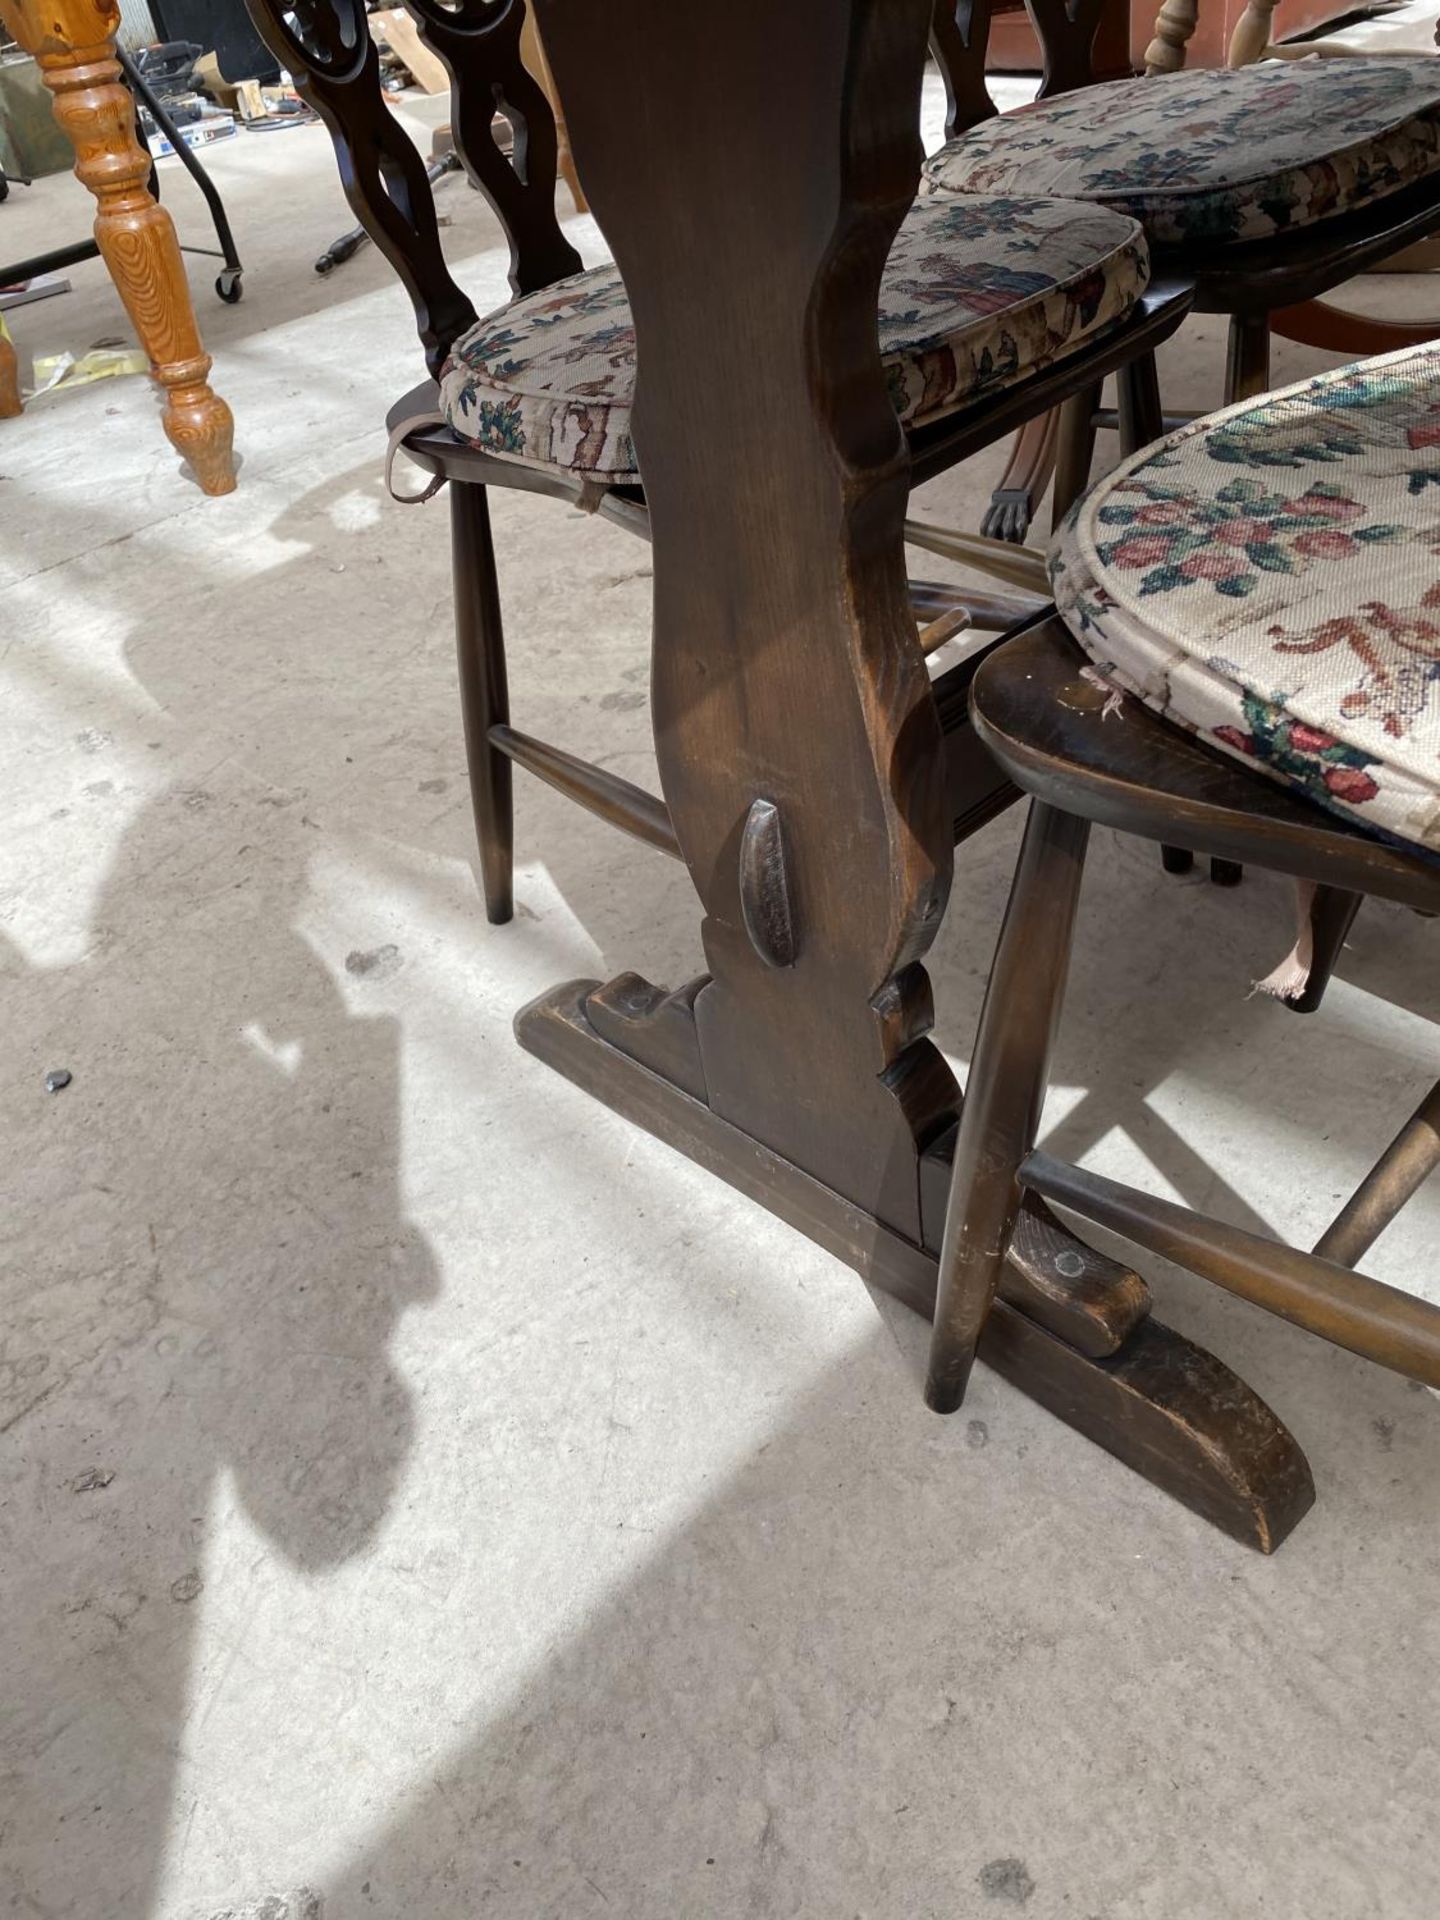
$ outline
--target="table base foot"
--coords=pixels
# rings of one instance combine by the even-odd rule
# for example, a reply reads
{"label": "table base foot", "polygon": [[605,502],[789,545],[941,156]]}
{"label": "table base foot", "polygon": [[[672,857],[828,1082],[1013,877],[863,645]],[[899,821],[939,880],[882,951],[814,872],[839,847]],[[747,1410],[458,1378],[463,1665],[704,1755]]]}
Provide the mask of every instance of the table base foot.
{"label": "table base foot", "polygon": [[[1043,1310],[1053,1325],[1060,1316],[1054,1295],[1027,1301],[1027,1312],[1005,1299],[997,1301],[980,1348],[980,1359],[1050,1411],[1229,1536],[1269,1553],[1287,1537],[1315,1499],[1309,1466],[1293,1437],[1272,1411],[1222,1362],[1147,1316],[1148,1298],[1122,1283],[1135,1277],[1047,1221],[1044,1232],[1120,1276],[1111,1292],[1129,1301],[1122,1335],[1111,1317],[1112,1352],[1085,1352],[1031,1316]],[[603,989],[595,981],[572,981],[546,992],[516,1015],[520,1045],[589,1093],[770,1209],[881,1288],[928,1319],[933,1311],[938,1253],[912,1242],[716,1114],[706,1104],[682,1035],[694,988],[664,996],[632,975]],[[643,1024],[646,1011],[659,1011],[666,1063],[657,1068],[624,1051],[591,1022],[588,1004],[594,995],[602,1023],[612,1026],[617,1005]],[[1078,1313],[1094,1345],[1097,1317]]]}

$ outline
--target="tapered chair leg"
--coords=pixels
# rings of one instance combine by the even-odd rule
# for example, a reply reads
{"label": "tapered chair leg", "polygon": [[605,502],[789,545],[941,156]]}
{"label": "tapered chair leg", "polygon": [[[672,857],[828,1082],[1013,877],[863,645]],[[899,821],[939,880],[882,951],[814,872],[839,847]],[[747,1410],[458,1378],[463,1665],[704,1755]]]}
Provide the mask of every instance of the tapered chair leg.
{"label": "tapered chair leg", "polygon": [[1057,527],[1075,500],[1087,488],[1093,460],[1096,432],[1094,416],[1101,400],[1101,387],[1097,384],[1071,396],[1060,405],[1056,438],[1055,471],[1052,501],[1052,524]]}
{"label": "tapered chair leg", "polygon": [[502,622],[485,486],[453,480],[449,487],[456,633],[464,733],[486,911],[491,923],[507,923],[513,915],[513,818],[511,762],[491,745],[490,728],[509,722],[508,693]]}
{"label": "tapered chair leg", "polygon": [[1117,412],[1122,456],[1127,456],[1163,437],[1165,427],[1156,362],[1153,353],[1144,353],[1122,367],[1117,374]]}
{"label": "tapered chair leg", "polygon": [[1313,1249],[1324,1258],[1353,1268],[1388,1224],[1440,1164],[1440,1082],[1436,1083]]}
{"label": "tapered chair leg", "polygon": [[1257,397],[1266,392],[1271,385],[1270,364],[1271,336],[1267,314],[1232,315],[1229,322],[1224,397],[1226,405]]}
{"label": "tapered chair leg", "polygon": [[1304,993],[1282,1003],[1292,1012],[1309,1013],[1318,1010],[1353,923],[1363,903],[1362,895],[1322,884],[1316,888],[1309,910],[1311,946],[1311,959]]}
{"label": "tapered chair leg", "polygon": [[925,1400],[936,1412],[952,1413],[962,1405],[977,1345],[992,1304],[1013,1233],[1021,1195],[1017,1169],[1034,1144],[1046,1090],[1051,1049],[1063,999],[1089,830],[1089,822],[1036,801],[1032,807],[988,986],[963,1103],[938,1274],[938,1288]]}

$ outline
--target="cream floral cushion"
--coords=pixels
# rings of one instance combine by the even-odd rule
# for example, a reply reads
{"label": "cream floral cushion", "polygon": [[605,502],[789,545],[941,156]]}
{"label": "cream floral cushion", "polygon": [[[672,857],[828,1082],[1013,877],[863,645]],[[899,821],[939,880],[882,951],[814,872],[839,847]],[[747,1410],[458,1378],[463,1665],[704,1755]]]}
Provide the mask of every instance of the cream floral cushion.
{"label": "cream floral cushion", "polygon": [[1399,190],[1440,166],[1440,57],[1414,55],[1380,58],[1264,62],[1236,70],[1183,72],[1092,86],[992,118],[935,154],[924,166],[928,190],[960,193],[1046,192],[1103,202],[1140,220],[1156,246],[1247,240],[1314,223]]}
{"label": "cream floral cushion", "polygon": [[[1065,355],[1128,315],[1149,281],[1148,251],[1136,222],[1100,207],[1045,200],[969,197],[925,200],[912,208],[895,242],[884,274],[879,313],[879,342],[896,411],[906,426],[922,425]],[[559,282],[486,317],[457,342],[440,380],[441,409],[456,434],[497,458],[579,472],[613,484],[639,479],[629,428],[636,349],[627,298],[617,270],[608,264]]]}
{"label": "cream floral cushion", "polygon": [[1196,421],[1129,459],[1077,504],[1053,543],[1050,563],[1057,608],[1103,677],[1221,749],[1377,830],[1440,851],[1440,342],[1357,364]]}

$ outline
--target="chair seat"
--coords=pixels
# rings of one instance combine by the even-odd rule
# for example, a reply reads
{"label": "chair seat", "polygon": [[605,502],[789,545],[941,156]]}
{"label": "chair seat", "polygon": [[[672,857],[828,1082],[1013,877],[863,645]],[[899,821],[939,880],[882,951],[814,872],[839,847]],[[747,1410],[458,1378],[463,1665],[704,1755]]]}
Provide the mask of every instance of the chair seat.
{"label": "chair seat", "polygon": [[1044,192],[1103,203],[1141,221],[1156,247],[1252,240],[1319,222],[1397,192],[1440,167],[1440,58],[1416,55],[1387,58],[1268,61],[1236,70],[1185,72],[1107,83],[1032,104],[985,121],[926,161],[924,179],[931,192],[965,193]]}
{"label": "chair seat", "polygon": [[[878,325],[882,357],[897,413],[906,427],[923,426],[1072,352],[1128,317],[1149,282],[1148,249],[1136,222],[1103,208],[1047,199],[924,199],[911,209],[894,243],[883,277]],[[531,294],[484,318],[457,342],[440,379],[440,407],[455,434],[494,458],[588,475],[607,484],[630,484],[639,478],[630,425],[635,368],[634,333],[625,289],[615,267],[608,263]]]}
{"label": "chair seat", "polygon": [[1050,563],[1057,608],[1102,677],[1214,745],[1373,830],[1440,851],[1440,342],[1356,364],[1193,422],[1124,462],[1076,505],[1052,544]]}

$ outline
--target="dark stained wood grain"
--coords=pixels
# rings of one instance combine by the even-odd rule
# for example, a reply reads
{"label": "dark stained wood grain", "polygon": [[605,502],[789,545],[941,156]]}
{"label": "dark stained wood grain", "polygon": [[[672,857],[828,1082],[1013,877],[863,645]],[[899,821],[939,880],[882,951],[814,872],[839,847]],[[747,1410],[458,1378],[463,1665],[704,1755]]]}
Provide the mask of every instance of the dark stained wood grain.
{"label": "dark stained wood grain", "polygon": [[1355,892],[1377,894],[1429,912],[1440,912],[1440,860],[1384,842],[1201,743],[1126,696],[1122,723],[1100,721],[1105,694],[1080,677],[1087,660],[1060,620],[1051,616],[990,653],[973,678],[972,713],[977,735],[1017,787],[1100,824]]}
{"label": "dark stained wood grain", "polygon": [[492,741],[492,730],[507,726],[509,714],[507,675],[501,615],[486,488],[457,483],[450,488],[451,542],[458,671],[471,795],[487,915],[492,924],[508,923],[513,913],[513,809],[510,759]]}
{"label": "dark stained wood grain", "polygon": [[1308,1462],[1288,1429],[1224,1363],[1150,1317],[1112,1360],[1089,1361],[1001,1303],[988,1320],[979,1348],[982,1361],[1050,1411],[1233,1538],[1267,1553],[1276,1551],[1315,1502],[1315,1488]]}
{"label": "dark stained wood grain", "polygon": [[1298,998],[1283,1002],[1287,1010],[1297,1013],[1313,1013],[1319,1009],[1348,935],[1363,902],[1361,894],[1327,886],[1316,889],[1309,911],[1312,956],[1306,987]]}
{"label": "dark stained wood grain", "polygon": [[766,965],[783,969],[794,965],[798,956],[798,932],[795,923],[781,814],[773,802],[760,797],[752,801],[741,832],[739,863],[739,888],[742,919],[754,950]]}
{"label": "dark stained wood grain", "polygon": [[580,806],[647,845],[678,859],[681,855],[665,802],[608,769],[601,768],[553,745],[503,725],[491,726],[488,737],[493,750],[523,767]]}
{"label": "dark stained wood grain", "polygon": [[1351,1265],[1362,1256],[1440,1163],[1440,1082],[1436,1082],[1316,1244],[1314,1251],[1325,1259]]}
{"label": "dark stained wood grain", "polygon": [[951,1414],[962,1404],[980,1335],[989,1316],[1013,1236],[1021,1197],[1020,1164],[1033,1145],[1047,1088],[1050,1051],[1064,995],[1074,917],[1080,895],[1089,823],[1038,802],[1032,806],[987,989],[954,1152],[953,1182],[966,1204],[947,1208],[925,1398],[934,1411]]}
{"label": "dark stained wood grain", "polygon": [[[1440,1161],[1440,1088],[1431,1091],[1311,1254],[1033,1150],[1035,1124],[1046,1089],[1049,1042],[1060,1014],[1085,835],[1091,820],[1226,858],[1239,851],[1271,867],[1320,881],[1312,912],[1322,975],[1363,894],[1377,891],[1417,906],[1440,900],[1440,862],[1372,838],[1155,717],[1127,696],[1117,724],[1105,724],[1105,691],[1082,678],[1086,658],[1055,615],[1048,615],[987,650],[970,687],[974,725],[1012,781],[1036,797],[982,1012],[956,1150],[939,1275],[926,1400],[941,1413],[958,1408],[978,1341],[990,1337],[997,1280],[1013,1245],[1018,1187],[1170,1261],[1312,1333],[1427,1385],[1440,1387],[1440,1307],[1353,1270],[1352,1264]],[[1116,1365],[1144,1348],[1143,1325],[1117,1353]]]}
{"label": "dark stained wood grain", "polygon": [[706,1097],[705,1079],[694,1015],[694,1002],[709,980],[702,974],[673,992],[657,987],[635,972],[626,972],[588,992],[579,1011],[595,1034],[702,1104]]}
{"label": "dark stained wood grain", "polygon": [[[918,1153],[953,1109],[954,1083],[927,1039],[928,997],[918,965],[943,913],[952,865],[938,721],[907,601],[901,534],[908,484],[905,449],[881,368],[874,319],[883,260],[919,180],[918,99],[928,19],[926,0],[795,0],[784,8],[733,0],[722,31],[704,9],[656,10],[642,0],[542,0],[538,16],[588,194],[626,281],[637,334],[639,374],[632,421],[650,508],[655,581],[652,695],[657,755],[670,816],[705,910],[703,937],[710,980],[694,1007],[712,1109],[908,1235],[918,1237]],[[751,939],[743,889],[745,826],[757,799],[772,806],[797,938],[793,965],[774,967]],[[655,168],[654,153],[686,154],[685,165]],[[756,266],[757,220],[764,219],[765,268]]]}
{"label": "dark stained wood grain", "polygon": [[[673,995],[629,974],[607,987],[573,982],[536,1002],[516,1021],[522,1043],[574,1081],[757,1198],[923,1313],[933,1309],[935,1252],[925,1244],[925,1196],[941,1180],[959,1097],[946,1062],[927,1038],[934,1012],[923,960],[950,887],[949,842],[1008,804],[1015,790],[979,748],[963,706],[971,662],[929,686],[907,597],[901,534],[908,483],[951,464],[1173,332],[1190,302],[1186,286],[1157,285],[1127,324],[1069,361],[904,441],[886,395],[873,320],[882,261],[916,182],[916,104],[927,9],[911,0],[742,0],[707,16],[635,0],[541,0],[540,20],[588,192],[626,281],[639,344],[634,421],[654,562],[653,717],[665,804],[701,901],[708,977]],[[1185,1407],[1152,1406],[1149,1428],[1111,1372],[1143,1328],[1149,1299],[1137,1275],[1084,1249],[1047,1213],[1023,1210],[992,1322],[1008,1329],[1007,1364],[1040,1370],[1044,1392],[1123,1457],[1174,1456],[1156,1476],[1257,1544],[1271,1546],[1296,1518],[1303,1463],[1273,1417],[1205,1355],[1188,1368]],[[1277,1500],[1250,1469],[1276,1473]]]}
{"label": "dark stained wood grain", "polygon": [[1093,55],[1097,31],[1107,7],[1115,11],[1115,0],[1026,0],[1026,7],[1036,31],[1042,54],[1042,79],[1038,97],[1046,98],[1094,84],[1097,78]]}
{"label": "dark stained wood grain", "polygon": [[[670,994],[633,975],[552,995],[521,1017],[526,1045],[759,1197],[925,1313],[933,1306],[935,1254],[925,1243],[924,1195],[942,1183],[958,1096],[949,1068],[927,1037],[934,1013],[922,961],[947,899],[952,832],[972,831],[1015,796],[962,713],[969,671],[929,686],[905,581],[901,534],[907,489],[1118,367],[1175,329],[1190,300],[1187,287],[1157,284],[1127,323],[1063,364],[904,441],[887,395],[874,334],[879,271],[916,182],[916,107],[929,0],[739,0],[718,19],[632,0],[546,0],[541,17],[592,195],[627,280],[642,350],[634,424],[649,488],[616,490],[598,509],[653,544],[656,571],[654,701],[663,801],[511,726],[485,487],[498,483],[597,505],[572,478],[490,460],[433,425],[414,429],[406,447],[452,486],[462,690],[487,902],[496,919],[510,912],[510,762],[521,763],[615,825],[686,860],[701,897],[709,974]],[[1186,1392],[1137,1416],[1135,1382],[1114,1371],[1143,1330],[1149,1297],[1133,1272],[1078,1245],[1042,1208],[1023,1208],[988,1339],[1077,1424],[1255,1544],[1271,1546],[1294,1515],[1254,1474],[1294,1446],[1252,1396],[1170,1335]],[[262,26],[331,127],[351,201],[409,289],[432,376],[474,311],[445,268],[424,168],[386,111],[360,0],[319,0],[294,10],[255,0]],[[516,290],[539,287],[578,264],[554,221],[554,120],[519,59],[522,0],[413,0],[427,39],[454,71],[458,144],[509,232]],[[492,138],[497,110],[515,133],[509,157]]]}

